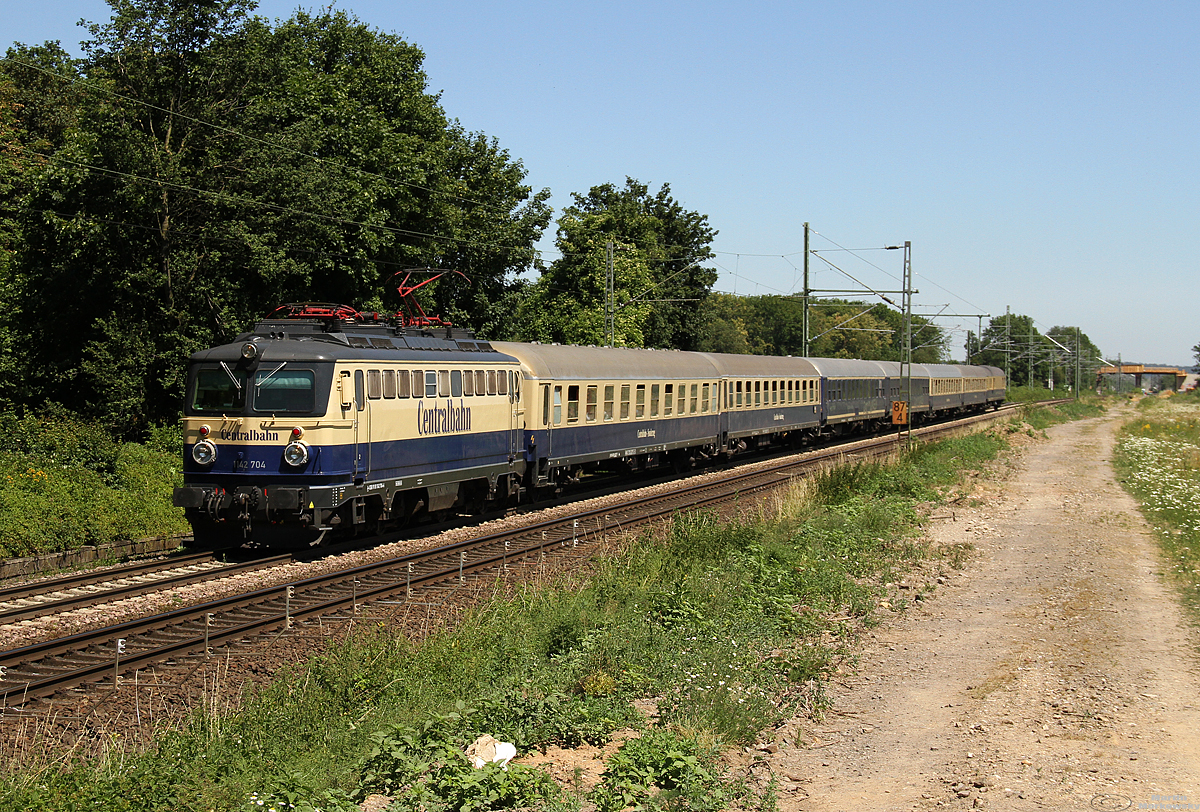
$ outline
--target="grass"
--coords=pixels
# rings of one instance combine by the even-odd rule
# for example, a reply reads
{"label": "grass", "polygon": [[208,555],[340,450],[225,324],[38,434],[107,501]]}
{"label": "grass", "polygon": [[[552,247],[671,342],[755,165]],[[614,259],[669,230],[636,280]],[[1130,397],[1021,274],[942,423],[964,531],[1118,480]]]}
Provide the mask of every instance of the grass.
{"label": "grass", "polygon": [[1138,502],[1147,520],[1151,523],[1168,567],[1169,578],[1178,590],[1195,621],[1200,623],[1200,396],[1146,397],[1137,403],[1138,417],[1123,427],[1113,460],[1124,486]]}
{"label": "grass", "polygon": [[[774,788],[757,788],[723,777],[719,753],[746,744],[787,716],[818,713],[826,706],[824,683],[862,629],[875,624],[889,584],[925,560],[963,560],[963,550],[932,550],[918,537],[921,509],[952,491],[964,471],[992,458],[1004,444],[999,434],[979,434],[915,448],[890,465],[859,463],[829,471],[801,484],[758,519],[729,524],[705,514],[678,517],[665,539],[644,535],[582,573],[549,585],[496,590],[496,596],[452,627],[416,643],[380,623],[241,699],[237,710],[199,712],[177,729],[163,732],[146,753],[113,742],[100,756],[57,762],[53,753],[30,745],[6,756],[8,768],[0,784],[0,809],[350,810],[373,791],[395,795],[394,809],[459,810],[525,807],[572,810],[587,802],[606,812],[635,804],[644,809],[773,808]],[[527,768],[474,770],[461,753],[482,732],[515,744],[519,751],[602,743],[625,726],[646,728],[608,759],[600,786],[584,797]],[[659,717],[653,725],[633,709],[635,698],[656,701]]]}
{"label": "grass", "polygon": [[1031,403],[1021,409],[1020,419],[1036,430],[1042,430],[1054,425],[1104,414],[1106,410],[1106,399],[1090,395],[1086,395],[1078,399],[1051,405],[1038,405]]}

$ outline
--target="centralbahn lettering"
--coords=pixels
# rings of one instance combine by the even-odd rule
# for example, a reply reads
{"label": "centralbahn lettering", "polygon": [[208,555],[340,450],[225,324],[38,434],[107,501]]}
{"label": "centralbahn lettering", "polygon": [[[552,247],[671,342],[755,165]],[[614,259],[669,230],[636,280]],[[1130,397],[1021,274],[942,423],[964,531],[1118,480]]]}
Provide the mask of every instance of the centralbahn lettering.
{"label": "centralbahn lettering", "polygon": [[471,407],[466,407],[461,399],[456,406],[452,400],[446,399],[443,406],[435,404],[432,408],[425,406],[423,399],[418,403],[417,416],[417,432],[422,435],[445,434],[471,430]]}
{"label": "centralbahn lettering", "polygon": [[281,436],[277,432],[253,430],[248,431],[226,430],[222,429],[219,433],[219,437],[222,441],[239,442],[256,442],[260,441],[269,442],[278,442]]}

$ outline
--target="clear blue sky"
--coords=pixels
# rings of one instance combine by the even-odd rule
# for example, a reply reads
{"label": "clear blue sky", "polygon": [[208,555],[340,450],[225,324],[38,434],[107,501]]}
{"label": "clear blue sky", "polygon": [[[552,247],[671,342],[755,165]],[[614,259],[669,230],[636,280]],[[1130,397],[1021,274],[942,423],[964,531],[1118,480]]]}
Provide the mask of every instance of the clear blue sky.
{"label": "clear blue sky", "polygon": [[[1188,364],[1200,334],[1196,263],[1200,200],[1200,3],[1192,2],[846,2],[521,2],[340,0],[336,5],[376,28],[401,35],[424,50],[431,91],[441,91],[444,110],[470,130],[484,131],[525,164],[532,186],[551,189],[556,210],[570,203],[570,193],[632,176],[656,188],[666,181],[681,204],[708,215],[717,235],[718,289],[743,294],[798,290],[805,220],[817,231],[812,248],[870,248],[911,240],[918,312],[1030,314],[1043,332],[1056,325],[1079,325],[1107,355],[1148,363]],[[100,0],[4,1],[3,44],[57,39],[74,52],[84,33],[75,20],[107,20],[110,9]],[[902,270],[900,251],[822,255],[869,284],[895,290]],[[813,288],[848,288],[852,283],[814,258]],[[298,4],[264,0],[258,13],[270,18],[289,17]],[[976,329],[975,318],[938,321],[948,328]],[[953,353],[961,359],[963,333],[956,331]],[[552,257],[552,231],[542,243]]]}

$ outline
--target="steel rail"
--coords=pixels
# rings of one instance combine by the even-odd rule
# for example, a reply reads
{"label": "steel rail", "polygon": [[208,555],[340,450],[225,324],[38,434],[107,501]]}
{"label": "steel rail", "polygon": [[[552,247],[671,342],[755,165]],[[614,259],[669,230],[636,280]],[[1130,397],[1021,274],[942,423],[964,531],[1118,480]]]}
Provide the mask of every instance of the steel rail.
{"label": "steel rail", "polygon": [[[388,596],[498,567],[564,545],[569,531],[574,537],[582,519],[606,516],[598,531],[608,533],[612,516],[618,516],[617,528],[623,530],[667,516],[733,499],[740,495],[779,485],[803,469],[816,467],[849,455],[888,455],[900,447],[899,437],[888,435],[806,453],[779,465],[698,483],[664,494],[654,494],[535,523],[340,571],[269,587],[0,653],[0,693],[19,704],[111,673],[116,681],[121,671],[238,640],[278,628],[285,629],[297,620],[320,616]],[[913,430],[916,435],[925,437],[957,430],[968,424],[994,418],[997,414],[986,414]],[[121,639],[134,642],[134,649],[118,657],[111,643]],[[159,645],[148,638],[157,634],[175,638]],[[222,623],[215,628],[207,624],[222,613]],[[108,652],[97,649],[98,644],[108,644]],[[46,660],[68,654],[61,662]],[[514,550],[513,540],[525,540]],[[477,552],[468,563],[467,551]],[[78,666],[68,659],[86,661]]]}
{"label": "steel rail", "polygon": [[[94,592],[72,595],[0,611],[0,625],[36,617],[57,614],[77,609],[120,600],[173,588],[272,567],[296,560],[289,553],[237,564],[229,564],[204,570],[190,572],[141,583],[120,585]],[[91,585],[130,576],[125,574],[114,579],[103,579],[86,585]],[[157,570],[161,572],[182,567],[170,567]],[[214,560],[208,553],[209,560]]]}
{"label": "steel rail", "polygon": [[214,560],[213,552],[204,552],[167,559],[134,562],[103,570],[93,569],[36,581],[22,583],[0,588],[0,603],[8,603],[42,594],[69,590],[117,579],[138,576],[164,570],[186,567]]}

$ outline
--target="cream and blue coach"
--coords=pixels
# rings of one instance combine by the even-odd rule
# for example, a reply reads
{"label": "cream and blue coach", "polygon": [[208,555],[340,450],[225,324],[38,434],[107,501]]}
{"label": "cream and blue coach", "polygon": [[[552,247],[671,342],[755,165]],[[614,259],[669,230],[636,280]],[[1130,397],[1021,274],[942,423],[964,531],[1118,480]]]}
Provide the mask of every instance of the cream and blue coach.
{"label": "cream and blue coach", "polygon": [[526,427],[524,455],[529,469],[528,486],[537,488],[571,481],[587,470],[639,470],[670,462],[677,467],[688,467],[699,457],[714,455],[720,442],[718,372],[704,355],[677,351],[566,345],[495,342],[494,349],[518,359],[524,371],[521,421]]}

